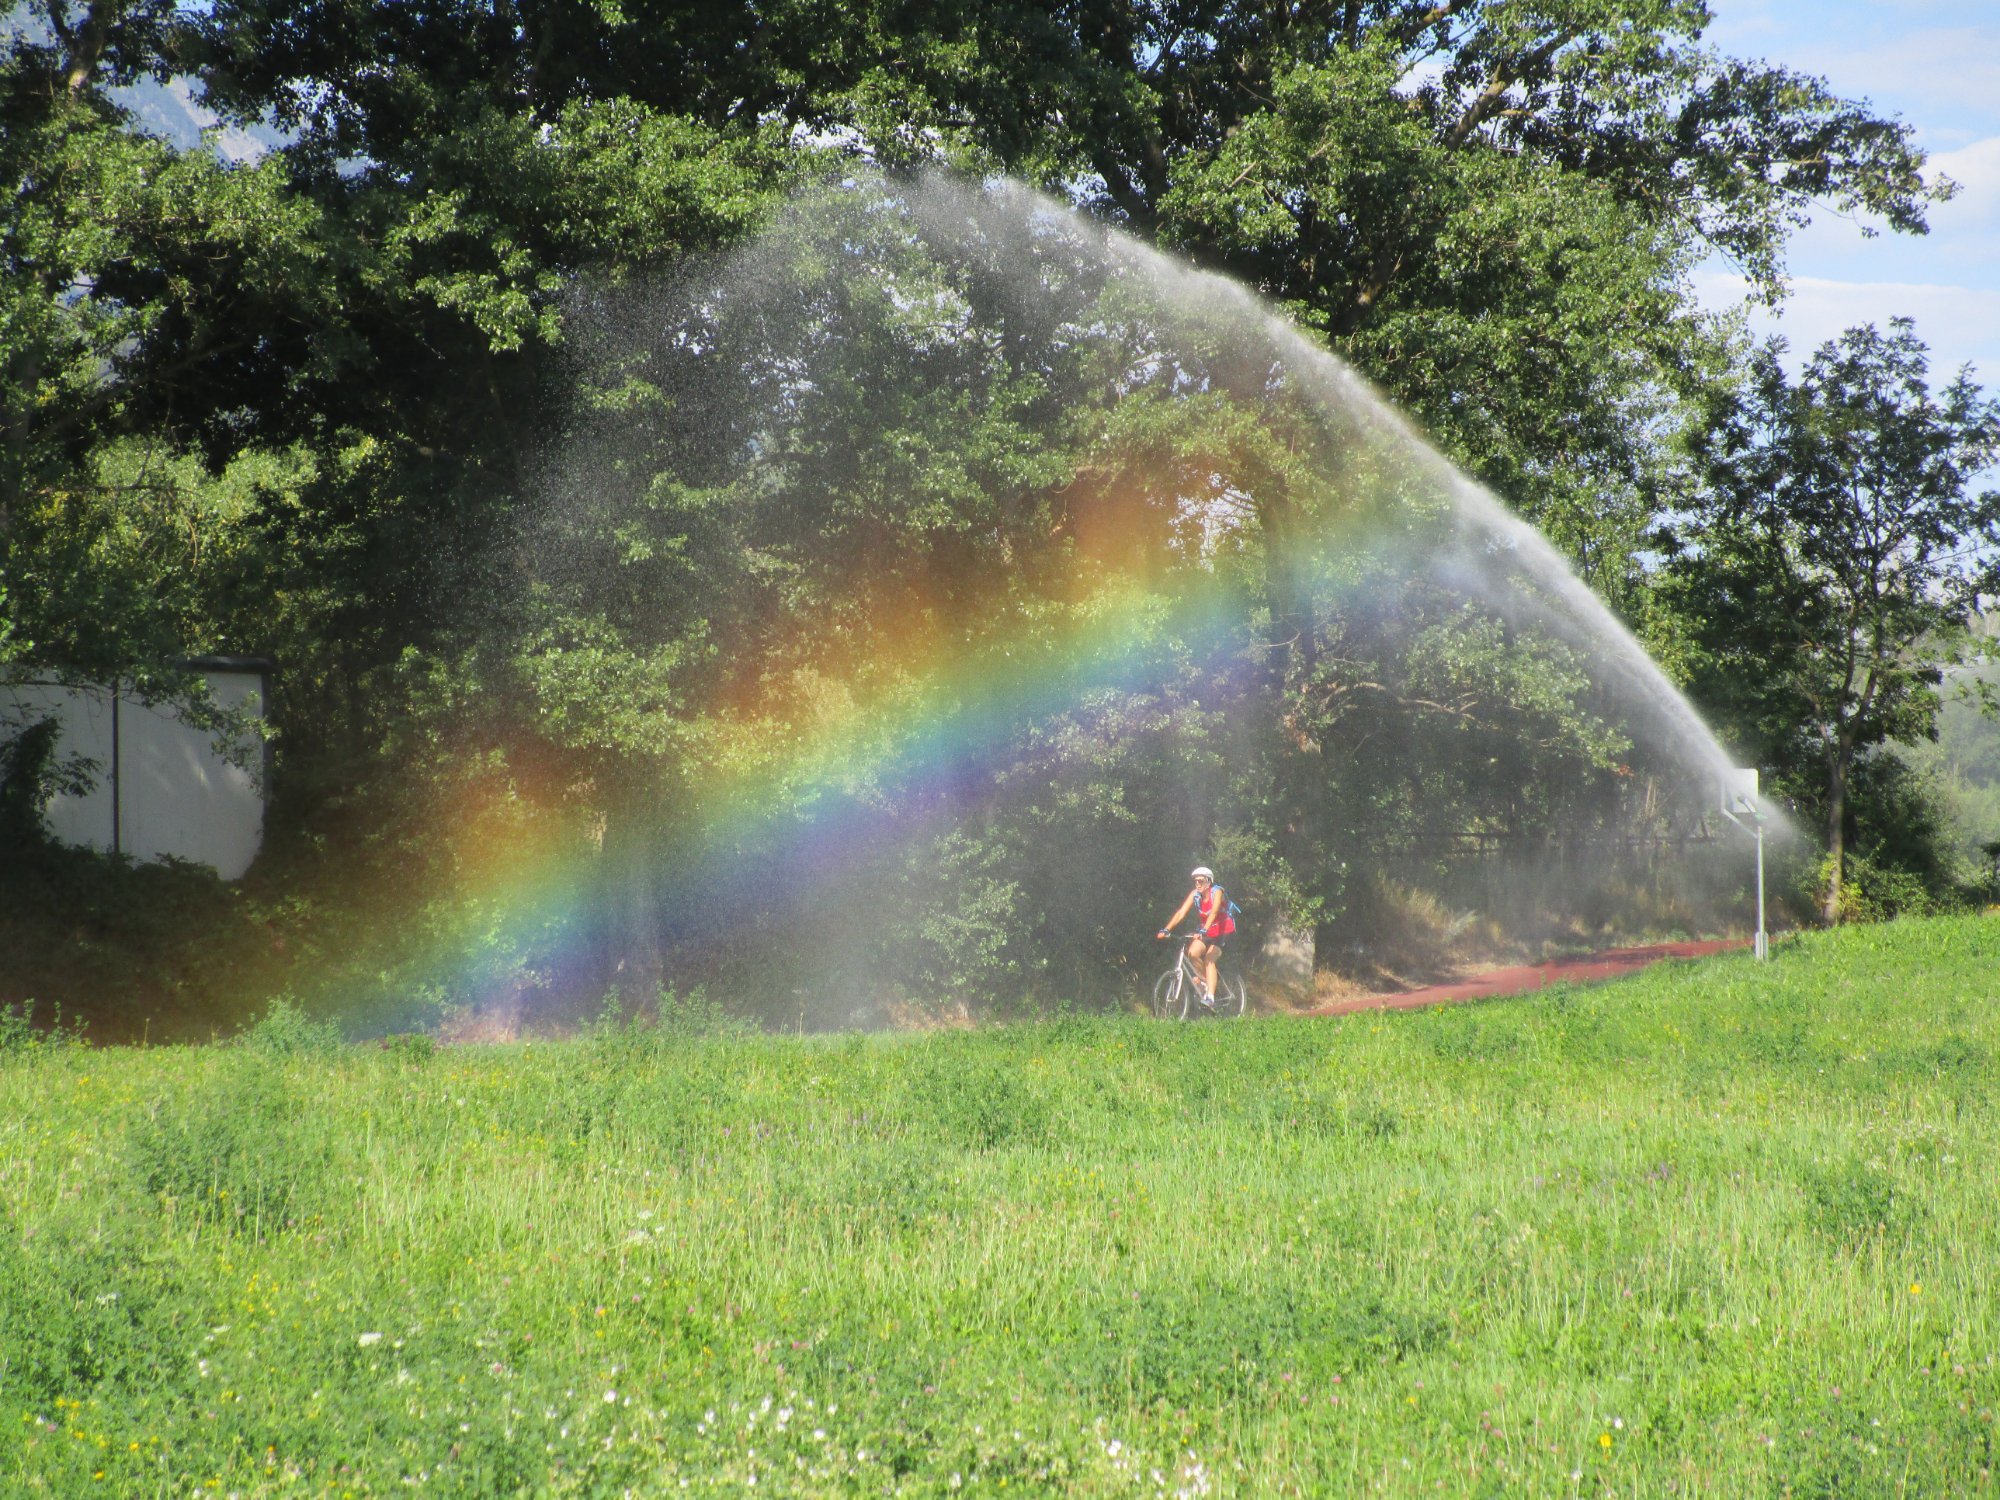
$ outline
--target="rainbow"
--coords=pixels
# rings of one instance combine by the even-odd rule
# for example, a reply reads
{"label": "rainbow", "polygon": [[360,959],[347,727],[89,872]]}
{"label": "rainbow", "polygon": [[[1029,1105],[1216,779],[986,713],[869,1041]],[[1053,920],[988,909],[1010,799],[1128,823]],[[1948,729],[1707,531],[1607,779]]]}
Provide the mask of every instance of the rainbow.
{"label": "rainbow", "polygon": [[[1169,594],[1134,579],[1111,577],[1035,621],[1033,629],[995,627],[957,649],[916,635],[861,679],[829,680],[810,719],[792,718],[750,702],[696,729],[695,781],[702,789],[654,856],[674,889],[702,892],[705,913],[753,898],[764,871],[781,866],[795,882],[836,882],[857,849],[881,833],[881,805],[947,807],[958,792],[1016,757],[1024,730],[1078,711],[1100,696],[1158,690],[1171,675],[1170,659],[1214,659],[1241,637],[1242,600],[1224,587]],[[382,963],[353,988],[348,1011],[395,1011],[405,1000],[381,988],[419,976],[420,988],[481,1007],[517,998],[536,983],[515,958],[532,953],[532,970],[543,976],[589,971],[606,900],[605,855],[551,799],[516,781],[483,779],[462,788],[437,822],[450,838],[458,876],[414,956]],[[670,909],[661,913],[664,942],[688,935],[689,922]]]}
{"label": "rainbow", "polygon": [[[1103,452],[1096,470],[1117,477],[1078,510],[1074,531],[1038,558],[1035,584],[968,606],[935,597],[920,576],[866,579],[865,648],[847,659],[801,627],[728,685],[707,711],[675,724],[677,770],[658,789],[645,859],[622,870],[703,898],[658,914],[663,942],[696,936],[717,910],[756,906],[762,881],[832,884],[883,831],[883,808],[948,811],[1018,758],[1029,735],[1118,695],[1173,694],[1193,661],[1214,693],[1271,669],[1256,647],[1258,604],[1243,586],[1230,549],[1252,539],[1223,501],[1237,438],[1260,420],[1254,405],[1183,390],[1194,440],[1179,455]],[[1286,542],[1319,593],[1372,588],[1449,550],[1451,569],[1479,569],[1484,549],[1530,560],[1540,593],[1647,692],[1671,700],[1662,721],[1705,759],[1720,757],[1712,738],[1640,649],[1540,537],[1453,469],[1330,354],[1309,345],[1235,284],[1190,271],[1106,231],[1105,261],[1170,297],[1199,300],[1267,363],[1287,366],[1286,392],[1340,417],[1340,437],[1320,461],[1342,470],[1323,495],[1301,497],[1310,534]],[[438,991],[485,1000],[530,983],[513,955],[536,953],[539,971],[585,973],[619,875],[611,851],[582,833],[560,790],[534,788],[526,777],[469,783],[444,818],[459,873],[421,968]],[[1169,564],[1120,533],[1141,521],[1199,538]],[[1009,189],[1010,211],[1062,221],[1063,210]],[[1521,570],[1511,563],[1487,582],[1515,588]]]}

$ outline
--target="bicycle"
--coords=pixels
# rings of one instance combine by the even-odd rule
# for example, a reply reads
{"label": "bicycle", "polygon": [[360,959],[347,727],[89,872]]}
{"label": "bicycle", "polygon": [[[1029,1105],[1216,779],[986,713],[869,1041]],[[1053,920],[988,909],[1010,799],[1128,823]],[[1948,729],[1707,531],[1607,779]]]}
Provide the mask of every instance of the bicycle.
{"label": "bicycle", "polygon": [[1216,997],[1205,997],[1202,979],[1187,951],[1187,940],[1196,934],[1175,934],[1173,938],[1180,945],[1175,965],[1159,977],[1153,989],[1153,1014],[1160,1019],[1183,1020],[1193,1017],[1239,1018],[1247,1012],[1247,991],[1240,978],[1218,960]]}

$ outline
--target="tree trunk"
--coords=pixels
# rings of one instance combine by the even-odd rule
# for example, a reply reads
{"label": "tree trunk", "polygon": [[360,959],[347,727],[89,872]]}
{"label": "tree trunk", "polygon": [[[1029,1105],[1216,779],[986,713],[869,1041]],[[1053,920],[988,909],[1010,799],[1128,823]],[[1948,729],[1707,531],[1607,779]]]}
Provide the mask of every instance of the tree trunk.
{"label": "tree trunk", "polygon": [[654,1004],[665,979],[660,910],[650,820],[626,806],[613,811],[606,823],[602,860],[601,953],[609,982],[616,987],[627,1009]]}
{"label": "tree trunk", "polygon": [[82,94],[92,83],[100,65],[114,24],[127,7],[127,0],[98,0],[86,10],[80,24],[68,25],[66,5],[50,5],[46,12],[49,23],[64,51],[64,71],[66,92],[72,99]]}
{"label": "tree trunk", "polygon": [[1851,758],[1851,748],[1842,746],[1829,762],[1828,809],[1828,832],[1829,872],[1822,918],[1828,926],[1837,925],[1841,918],[1841,908],[1844,889],[1844,859],[1845,784]]}

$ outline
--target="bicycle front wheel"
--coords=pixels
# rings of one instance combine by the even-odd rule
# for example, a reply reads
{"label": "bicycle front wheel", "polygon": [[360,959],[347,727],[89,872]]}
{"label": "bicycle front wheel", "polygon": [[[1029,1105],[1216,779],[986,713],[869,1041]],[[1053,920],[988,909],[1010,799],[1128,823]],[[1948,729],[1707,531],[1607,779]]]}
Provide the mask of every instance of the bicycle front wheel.
{"label": "bicycle front wheel", "polygon": [[1183,982],[1180,967],[1176,966],[1161,975],[1153,990],[1153,1013],[1157,1018],[1171,1020],[1185,1020],[1189,986]]}

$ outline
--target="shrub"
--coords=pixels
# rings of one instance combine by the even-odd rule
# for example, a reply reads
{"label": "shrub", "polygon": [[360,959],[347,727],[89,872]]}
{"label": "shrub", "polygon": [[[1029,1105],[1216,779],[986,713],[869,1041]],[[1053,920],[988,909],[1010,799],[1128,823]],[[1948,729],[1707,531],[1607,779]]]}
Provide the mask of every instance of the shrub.
{"label": "shrub", "polygon": [[732,1015],[719,1003],[709,998],[703,989],[697,988],[684,995],[662,986],[651,1006],[628,1010],[615,988],[605,994],[596,1018],[585,1031],[603,1052],[643,1051],[653,1047],[702,1038],[747,1035],[756,1029],[750,1022]]}
{"label": "shrub", "polygon": [[271,1001],[264,1016],[245,1029],[236,1039],[237,1044],[268,1057],[282,1057],[333,1051],[346,1044],[339,1024],[329,1020],[313,1020],[289,996],[278,996]]}
{"label": "shrub", "polygon": [[436,1043],[434,1038],[423,1032],[408,1032],[393,1034],[383,1037],[379,1044],[383,1050],[399,1060],[414,1065],[419,1065],[430,1061],[436,1051]]}
{"label": "shrub", "polygon": [[16,1226],[0,1208],[0,1378],[0,1387],[21,1412],[50,1412],[59,1400],[117,1383],[161,1393],[178,1384],[188,1364],[149,1268],[133,1266],[132,1246],[115,1236],[95,1244],[88,1236],[40,1249],[25,1243]]}
{"label": "shrub", "polygon": [[36,1002],[30,999],[18,1004],[0,1005],[0,1057],[21,1056],[62,1050],[83,1045],[84,1023],[78,1019],[65,1024],[59,1002],[54,1008],[52,1021],[47,1028],[38,1028],[33,1021]]}
{"label": "shrub", "polygon": [[[1846,922],[1880,922],[1902,917],[1920,917],[1944,914],[1962,909],[1964,903],[1958,892],[1932,884],[1917,871],[1879,864],[1862,855],[1849,853],[1842,885],[1839,921]],[[1832,876],[1831,855],[1821,859],[1815,875],[1814,888],[1821,905]]]}
{"label": "shrub", "polygon": [[1872,1163],[1854,1160],[1812,1168],[1803,1175],[1809,1220],[1815,1229],[1840,1245],[1850,1246],[1875,1235],[1898,1235],[1910,1227],[1914,1210],[1912,1200],[1887,1171]]}

